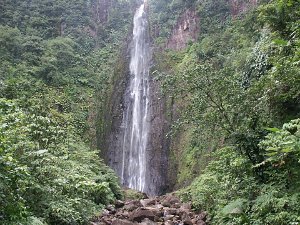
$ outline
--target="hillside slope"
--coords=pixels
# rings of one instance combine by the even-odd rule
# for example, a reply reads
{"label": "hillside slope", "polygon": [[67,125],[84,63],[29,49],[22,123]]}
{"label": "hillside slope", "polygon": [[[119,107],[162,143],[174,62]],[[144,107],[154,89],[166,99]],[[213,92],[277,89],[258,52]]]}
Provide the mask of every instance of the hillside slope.
{"label": "hillside slope", "polygon": [[116,175],[98,158],[99,150],[96,150],[97,128],[104,126],[100,119],[111,85],[114,67],[125,40],[124,33],[128,33],[131,24],[133,5],[125,1],[67,1],[45,0],[11,1],[3,0],[0,5],[0,172],[0,223],[9,225],[16,224],[86,224],[89,220],[100,212],[103,207],[122,196]]}
{"label": "hillside slope", "polygon": [[153,74],[161,83],[168,106],[169,121],[174,125],[170,133],[171,145],[168,163],[170,188],[176,189],[188,186],[178,192],[184,199],[192,202],[195,209],[204,209],[209,210],[212,224],[278,224],[299,223],[299,146],[300,89],[299,50],[299,26],[300,6],[298,1],[275,0],[271,1],[233,1],[229,0],[217,1],[206,0],[202,1],[166,1],[157,3],[151,2],[153,33],[156,48]]}
{"label": "hillside slope", "polygon": [[[205,211],[205,224],[231,224],[280,225],[300,223],[300,69],[300,3],[296,0],[156,0],[149,0],[147,4],[153,53],[151,76],[153,83],[153,122],[156,126],[150,131],[155,156],[163,159],[153,163],[153,171],[163,171],[162,179],[156,179],[160,190],[156,193],[175,192],[186,204],[160,207],[165,197],[156,197],[150,208],[160,214],[159,219],[151,214],[149,224],[164,223],[169,220],[184,222],[185,216],[175,207],[193,207],[187,210],[195,222],[204,223],[195,212]],[[0,223],[6,225],[25,224],[36,225],[49,224],[58,225],[89,224],[92,219],[101,225],[107,218],[112,223],[119,216],[121,220],[128,219],[127,210],[120,209],[124,214],[114,216],[115,210],[110,208],[108,216],[104,208],[111,204],[118,204],[123,195],[116,174],[101,160],[100,155],[109,163],[109,157],[118,151],[109,151],[108,144],[114,140],[114,131],[121,124],[123,94],[129,76],[128,63],[133,14],[140,1],[130,0],[32,0],[18,1],[2,0],[0,7]],[[167,215],[153,208],[157,206],[168,211],[170,207],[174,212]],[[136,211],[147,210],[147,206],[140,206]]]}

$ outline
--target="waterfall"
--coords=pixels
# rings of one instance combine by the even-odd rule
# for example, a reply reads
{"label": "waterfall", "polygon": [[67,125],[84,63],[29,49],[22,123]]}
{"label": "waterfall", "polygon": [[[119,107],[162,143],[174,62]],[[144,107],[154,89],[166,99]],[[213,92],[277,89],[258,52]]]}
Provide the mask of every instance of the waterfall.
{"label": "waterfall", "polygon": [[150,49],[148,27],[148,22],[145,10],[145,6],[143,3],[137,10],[134,17],[133,39],[132,44],[130,66],[130,83],[125,95],[125,109],[123,115],[122,125],[123,133],[121,148],[122,148],[122,160],[121,177],[123,185],[136,190],[145,191],[146,184],[147,156],[146,151],[150,124],[149,123],[149,70],[151,54]]}

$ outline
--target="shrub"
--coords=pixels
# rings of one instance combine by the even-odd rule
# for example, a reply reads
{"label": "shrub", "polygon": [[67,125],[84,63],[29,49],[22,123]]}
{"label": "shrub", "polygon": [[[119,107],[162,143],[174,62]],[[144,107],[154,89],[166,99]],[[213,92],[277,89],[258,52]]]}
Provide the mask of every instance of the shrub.
{"label": "shrub", "polygon": [[[95,152],[90,150],[74,133],[68,122],[62,123],[62,118],[53,115],[48,117],[27,113],[22,110],[15,101],[8,101],[0,98],[0,166],[1,188],[0,196],[2,204],[0,214],[8,224],[24,220],[31,214],[43,219],[50,224],[81,224],[85,223],[99,212],[107,204],[122,196],[116,177],[113,173],[99,158]],[[36,224],[38,219],[33,219]]]}

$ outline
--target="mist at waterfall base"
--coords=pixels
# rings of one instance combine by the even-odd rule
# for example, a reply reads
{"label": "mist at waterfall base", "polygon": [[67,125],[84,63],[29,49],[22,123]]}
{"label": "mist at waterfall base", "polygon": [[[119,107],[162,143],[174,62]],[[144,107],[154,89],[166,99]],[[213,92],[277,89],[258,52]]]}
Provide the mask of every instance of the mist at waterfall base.
{"label": "mist at waterfall base", "polygon": [[122,138],[121,142],[122,154],[122,162],[120,178],[123,185],[129,188],[148,193],[149,179],[146,179],[146,173],[148,165],[146,148],[147,150],[148,137],[150,124],[149,119],[149,93],[150,89],[149,84],[149,69],[151,57],[148,28],[148,22],[144,4],[142,4],[137,10],[134,17],[133,39],[132,41],[130,67],[130,82],[125,94],[125,109],[123,113],[123,118],[121,127],[122,131]]}

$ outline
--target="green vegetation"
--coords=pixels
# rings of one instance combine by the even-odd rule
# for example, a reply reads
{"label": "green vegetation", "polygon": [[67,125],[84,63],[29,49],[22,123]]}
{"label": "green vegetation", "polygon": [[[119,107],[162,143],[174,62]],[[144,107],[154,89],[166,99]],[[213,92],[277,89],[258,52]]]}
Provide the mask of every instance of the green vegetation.
{"label": "green vegetation", "polygon": [[[174,123],[173,143],[185,142],[184,149],[174,148],[172,155],[180,154],[176,159],[173,155],[171,160],[177,160],[177,186],[183,186],[195,179],[190,186],[179,191],[183,199],[191,201],[195,209],[208,210],[212,224],[278,224],[300,223],[299,173],[300,169],[299,152],[300,145],[299,140],[300,96],[300,72],[299,68],[300,52],[300,1],[284,0],[265,1],[253,8],[248,5],[247,13],[233,14],[232,1],[217,1],[205,0],[192,3],[200,18],[200,30],[198,41],[188,45],[186,50],[179,52],[168,50],[162,53],[157,51],[155,56],[157,60],[156,73],[163,86],[165,95],[172,99],[181,115]],[[181,3],[181,11],[185,10],[185,4]],[[208,159],[212,160],[203,171]],[[171,3],[167,7],[172,10]],[[271,127],[283,127],[279,129]]]}
{"label": "green vegetation", "polygon": [[173,29],[177,22],[177,20],[183,11],[187,8],[194,7],[195,0],[163,0],[159,1],[148,1],[149,7],[149,12],[150,10],[149,18],[151,25],[151,30],[152,34],[151,34],[154,39],[154,46],[164,48],[166,42],[170,36]]}
{"label": "green vegetation", "polygon": [[32,215],[45,219],[49,224],[77,224],[86,222],[93,216],[105,205],[111,202],[122,195],[113,172],[98,159],[96,152],[91,151],[74,132],[74,128],[63,115],[56,114],[45,116],[33,113],[29,113],[22,110],[15,101],[0,99],[0,119],[1,125],[0,132],[1,168],[1,214],[9,225],[23,220]]}
{"label": "green vegetation", "polygon": [[[251,6],[250,1],[208,0],[150,0],[148,6],[154,45],[154,74],[161,83],[170,111],[169,119],[175,119],[171,136],[170,168],[177,169],[176,187],[184,187],[177,192],[184,200],[192,202],[195,210],[208,210],[211,224],[230,224],[279,225],[300,223],[300,46],[300,3],[296,0],[263,0],[256,6]],[[92,0],[1,0],[0,8],[0,223],[6,225],[23,224],[34,225],[53,224],[58,225],[87,224],[90,219],[98,215],[103,207],[124,196],[113,172],[102,161],[96,148],[111,121],[104,121],[104,113],[123,71],[126,61],[122,56],[131,24],[135,1],[125,0],[100,1]],[[199,37],[195,43],[189,42],[186,49],[178,52],[164,48],[180,15],[187,9],[196,9],[200,21]],[[124,195],[128,198],[142,198],[141,194],[129,190]]]}
{"label": "green vegetation", "polygon": [[3,0],[0,7],[0,169],[0,223],[9,225],[18,224],[84,224],[100,213],[103,207],[122,195],[116,176],[100,159],[95,149],[96,114],[103,112],[103,103],[109,90],[114,65],[131,22],[131,3],[124,1],[112,1],[103,6],[97,1],[87,1],[35,0],[17,1]]}
{"label": "green vegetation", "polygon": [[125,188],[124,193],[124,199],[129,200],[134,200],[141,199],[145,198],[145,195],[143,193],[136,191],[132,189],[128,189],[126,190]]}

